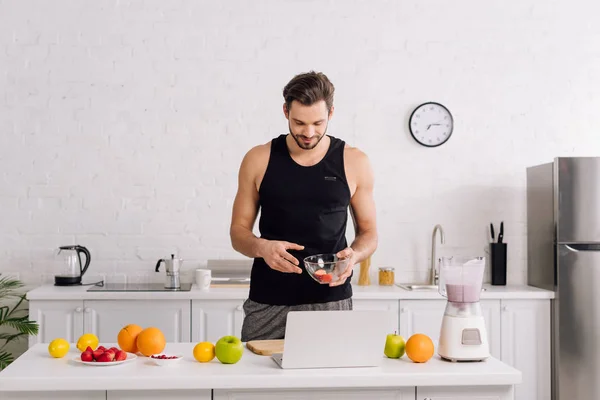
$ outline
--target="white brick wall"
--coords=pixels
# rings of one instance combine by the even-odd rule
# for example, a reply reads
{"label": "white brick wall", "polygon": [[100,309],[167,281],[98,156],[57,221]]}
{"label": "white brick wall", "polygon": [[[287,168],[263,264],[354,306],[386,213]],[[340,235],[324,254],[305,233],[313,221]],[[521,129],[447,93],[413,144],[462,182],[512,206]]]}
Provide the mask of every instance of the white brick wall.
{"label": "white brick wall", "polygon": [[[175,251],[187,260],[188,269],[204,264],[208,258],[239,257],[229,246],[228,227],[240,159],[249,148],[287,130],[281,110],[281,88],[294,74],[311,69],[325,71],[337,87],[337,111],[329,132],[368,152],[375,168],[380,241],[373,266],[395,265],[399,282],[426,277],[433,225],[442,223],[447,241],[438,254],[465,253],[480,254],[485,246],[488,222],[504,220],[509,248],[509,283],[526,282],[525,168],[560,155],[600,155],[600,26],[596,21],[600,8],[596,0],[526,0],[518,2],[465,0],[347,1],[294,1],[96,0],[0,0],[0,271],[17,274],[31,284],[49,278],[55,270],[54,248],[75,242],[89,247],[93,257],[91,272],[120,280],[152,271],[156,259]],[[455,114],[456,128],[453,138],[441,148],[427,149],[416,145],[405,128],[413,107],[428,100],[443,102]]]}

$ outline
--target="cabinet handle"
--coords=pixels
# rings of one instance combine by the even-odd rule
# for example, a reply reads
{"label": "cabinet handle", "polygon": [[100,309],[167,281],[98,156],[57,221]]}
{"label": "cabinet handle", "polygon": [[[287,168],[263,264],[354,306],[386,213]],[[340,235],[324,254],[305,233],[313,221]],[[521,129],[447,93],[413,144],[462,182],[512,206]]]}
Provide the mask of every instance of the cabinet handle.
{"label": "cabinet handle", "polygon": [[91,311],[92,310],[88,307],[86,307],[84,311],[86,312],[84,313],[90,313]]}
{"label": "cabinet handle", "polygon": [[508,312],[509,310],[508,306],[503,306],[503,308],[502,308],[504,312]]}
{"label": "cabinet handle", "polygon": [[242,311],[243,308],[242,305],[240,305],[236,307],[237,312],[238,311]]}
{"label": "cabinet handle", "polygon": [[406,313],[408,311],[406,307],[402,307],[401,309],[401,313]]}
{"label": "cabinet handle", "polygon": [[81,313],[82,311],[82,307],[78,307],[74,310],[78,313]]}

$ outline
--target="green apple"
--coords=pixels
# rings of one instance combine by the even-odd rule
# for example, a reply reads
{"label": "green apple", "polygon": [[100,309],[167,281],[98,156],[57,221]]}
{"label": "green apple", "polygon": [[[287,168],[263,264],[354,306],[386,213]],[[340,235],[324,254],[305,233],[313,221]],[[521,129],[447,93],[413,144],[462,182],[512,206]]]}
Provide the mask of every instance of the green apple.
{"label": "green apple", "polygon": [[393,334],[387,334],[386,341],[384,350],[384,354],[389,358],[401,358],[405,353],[405,341],[402,336],[396,334],[396,332]]}
{"label": "green apple", "polygon": [[220,338],[216,343],[215,350],[215,354],[217,358],[221,363],[226,364],[234,364],[238,362],[242,357],[243,351],[243,345],[241,340],[235,336],[230,335]]}

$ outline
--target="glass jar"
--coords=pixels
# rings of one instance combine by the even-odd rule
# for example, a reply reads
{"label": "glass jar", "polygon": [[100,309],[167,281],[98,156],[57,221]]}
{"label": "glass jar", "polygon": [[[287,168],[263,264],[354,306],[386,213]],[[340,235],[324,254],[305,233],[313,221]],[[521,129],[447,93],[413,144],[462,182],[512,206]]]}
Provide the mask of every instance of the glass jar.
{"label": "glass jar", "polygon": [[379,285],[384,286],[389,286],[394,285],[395,281],[394,270],[394,268],[390,267],[380,267],[379,270]]}

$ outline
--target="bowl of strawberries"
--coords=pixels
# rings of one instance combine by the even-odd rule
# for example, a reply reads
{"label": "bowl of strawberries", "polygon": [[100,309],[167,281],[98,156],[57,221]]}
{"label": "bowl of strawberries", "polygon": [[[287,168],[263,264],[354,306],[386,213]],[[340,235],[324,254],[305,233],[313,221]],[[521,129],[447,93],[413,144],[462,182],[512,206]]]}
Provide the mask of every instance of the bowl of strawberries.
{"label": "bowl of strawberries", "polygon": [[311,277],[317,282],[321,284],[329,284],[339,280],[339,276],[343,274],[347,268],[350,259],[348,258],[343,259],[336,256],[336,254],[317,254],[304,258],[303,263],[304,261],[305,268]]}

